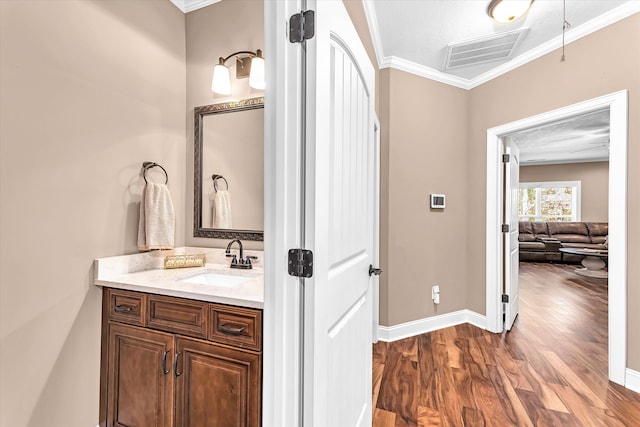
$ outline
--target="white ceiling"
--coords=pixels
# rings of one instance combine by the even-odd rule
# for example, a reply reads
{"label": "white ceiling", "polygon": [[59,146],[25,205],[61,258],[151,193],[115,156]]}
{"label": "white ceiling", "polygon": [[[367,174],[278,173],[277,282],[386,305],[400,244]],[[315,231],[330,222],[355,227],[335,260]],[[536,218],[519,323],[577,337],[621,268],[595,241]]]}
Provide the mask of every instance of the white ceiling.
{"label": "white ceiling", "polygon": [[[396,68],[465,89],[470,89],[556,49],[562,45],[563,2],[559,0],[534,0],[529,12],[522,18],[510,24],[498,24],[489,18],[487,11],[490,0],[362,0],[378,63],[379,68]],[[566,33],[565,40],[567,44],[640,11],[640,0],[566,0],[566,17],[571,26]],[[526,32],[508,59],[466,67],[461,67],[445,70],[445,61],[448,45],[499,35],[514,31]],[[222,0],[169,0],[185,13],[216,3]],[[569,46],[566,54],[569,61],[571,53]],[[261,1],[256,1],[256,7],[262,7]]]}
{"label": "white ceiling", "polygon": [[516,144],[520,152],[520,165],[530,165],[608,161],[609,157],[610,113],[609,109],[592,112],[532,128],[505,136],[509,140]]}
{"label": "white ceiling", "polygon": [[[395,68],[465,89],[470,89],[561,47],[563,17],[561,0],[535,0],[526,16],[511,24],[496,24],[486,15],[490,0],[362,0],[374,46],[379,68]],[[607,111],[578,117],[511,135],[520,148],[522,164],[542,164],[608,160],[609,115]],[[571,42],[640,11],[640,0],[566,0],[566,19],[571,25],[565,35],[567,61],[571,60]],[[445,69],[445,61],[448,45],[494,36],[513,31],[524,31],[523,35],[507,59],[469,66]],[[169,0],[185,13],[216,3],[222,0]]]}

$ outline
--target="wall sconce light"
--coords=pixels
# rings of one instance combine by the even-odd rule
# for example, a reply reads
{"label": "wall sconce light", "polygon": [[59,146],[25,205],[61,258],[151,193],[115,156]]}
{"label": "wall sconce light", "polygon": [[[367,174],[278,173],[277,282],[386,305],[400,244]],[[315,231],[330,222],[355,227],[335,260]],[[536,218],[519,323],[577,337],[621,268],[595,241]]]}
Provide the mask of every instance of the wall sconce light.
{"label": "wall sconce light", "polygon": [[219,63],[214,66],[211,90],[216,93],[223,95],[231,95],[230,73],[229,68],[224,64],[232,57],[236,57],[236,79],[249,78],[249,84],[252,88],[261,90],[265,89],[265,66],[262,52],[259,48],[256,52],[248,51],[239,51],[231,54],[225,58],[219,57]]}
{"label": "wall sconce light", "polygon": [[487,13],[494,21],[501,24],[513,22],[527,13],[531,6],[534,0],[492,0],[489,5]]}

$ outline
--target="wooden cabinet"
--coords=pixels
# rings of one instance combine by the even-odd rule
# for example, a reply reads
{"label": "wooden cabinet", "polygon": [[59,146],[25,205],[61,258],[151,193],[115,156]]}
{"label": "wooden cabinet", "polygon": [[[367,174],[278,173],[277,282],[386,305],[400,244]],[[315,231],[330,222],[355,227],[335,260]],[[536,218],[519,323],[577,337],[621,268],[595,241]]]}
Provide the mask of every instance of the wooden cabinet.
{"label": "wooden cabinet", "polygon": [[262,311],[258,310],[149,294],[111,289],[104,289],[101,377],[100,425],[108,427],[258,427],[261,422],[261,361]]}
{"label": "wooden cabinet", "polygon": [[260,394],[254,392],[260,389],[260,378],[259,355],[187,338],[179,338],[176,347],[180,359],[176,393],[177,398],[176,403],[175,425],[182,427],[216,427],[220,426],[241,427],[258,426],[260,422],[260,413],[249,408],[260,408]]}
{"label": "wooden cabinet", "polygon": [[168,334],[122,324],[109,324],[109,356],[107,372],[108,395],[107,404],[107,421],[109,426],[127,426],[170,427],[172,421],[174,394],[174,382],[167,367],[171,364],[170,353],[174,346],[174,336]]}

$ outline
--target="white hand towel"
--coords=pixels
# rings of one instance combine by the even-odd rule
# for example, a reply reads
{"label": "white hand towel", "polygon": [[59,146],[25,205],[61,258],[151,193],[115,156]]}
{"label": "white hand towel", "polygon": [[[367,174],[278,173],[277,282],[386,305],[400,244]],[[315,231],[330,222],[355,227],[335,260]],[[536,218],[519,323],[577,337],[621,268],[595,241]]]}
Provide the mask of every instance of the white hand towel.
{"label": "white hand towel", "polygon": [[146,251],[154,249],[172,249],[174,246],[175,222],[175,217],[173,205],[167,184],[159,184],[148,182],[145,186],[141,200],[138,236],[138,249],[142,251]]}
{"label": "white hand towel", "polygon": [[231,205],[229,192],[226,190],[220,190],[215,193],[214,198],[214,213],[213,228],[221,229],[225,229],[232,228],[232,224]]}

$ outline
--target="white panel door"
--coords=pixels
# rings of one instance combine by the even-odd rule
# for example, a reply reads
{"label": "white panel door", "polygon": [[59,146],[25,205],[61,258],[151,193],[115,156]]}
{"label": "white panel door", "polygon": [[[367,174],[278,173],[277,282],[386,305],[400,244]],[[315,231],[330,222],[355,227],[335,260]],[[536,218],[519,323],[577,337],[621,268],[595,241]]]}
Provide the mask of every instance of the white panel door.
{"label": "white panel door", "polygon": [[519,270],[519,244],[518,239],[519,227],[518,204],[519,176],[519,151],[516,145],[511,142],[507,142],[507,152],[509,155],[509,161],[506,165],[505,172],[505,223],[509,224],[509,233],[504,233],[505,273],[504,277],[506,293],[508,296],[509,300],[505,305],[505,330],[511,330],[514,322],[519,310],[519,284],[518,280]]}
{"label": "white panel door", "polygon": [[316,11],[316,36],[308,41],[307,142],[308,146],[307,169],[306,247],[314,251],[314,275],[305,283],[305,347],[304,408],[305,426],[328,427],[370,426],[372,421],[371,395],[372,389],[372,279],[367,272],[373,261],[375,232],[374,185],[374,71],[341,0],[308,2],[308,8]]}

